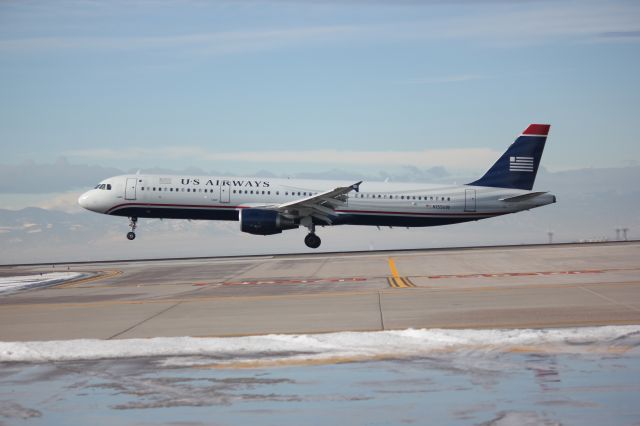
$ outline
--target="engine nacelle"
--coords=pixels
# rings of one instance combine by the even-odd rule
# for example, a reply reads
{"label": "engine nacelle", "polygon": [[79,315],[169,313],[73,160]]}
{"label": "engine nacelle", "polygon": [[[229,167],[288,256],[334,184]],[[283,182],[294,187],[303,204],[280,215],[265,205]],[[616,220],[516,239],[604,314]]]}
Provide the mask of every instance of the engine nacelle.
{"label": "engine nacelle", "polygon": [[253,208],[241,209],[239,213],[240,227],[242,232],[258,235],[269,235],[281,233],[284,230],[298,228],[298,225],[291,219],[285,217],[276,211]]}

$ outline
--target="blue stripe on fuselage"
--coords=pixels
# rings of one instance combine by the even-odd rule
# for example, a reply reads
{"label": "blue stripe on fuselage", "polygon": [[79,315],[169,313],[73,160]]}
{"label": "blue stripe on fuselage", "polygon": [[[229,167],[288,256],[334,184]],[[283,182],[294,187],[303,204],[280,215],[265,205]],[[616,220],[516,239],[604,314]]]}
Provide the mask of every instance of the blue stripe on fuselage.
{"label": "blue stripe on fuselage", "polygon": [[[381,212],[371,213],[352,213],[348,212],[332,217],[333,225],[365,225],[376,226],[421,227],[445,225],[477,220],[496,216],[503,213],[444,214],[430,215],[423,214],[405,215],[393,212],[385,214]],[[117,209],[109,213],[110,215],[130,217],[149,218],[184,219],[205,220],[217,220],[238,221],[239,217],[238,210],[234,208],[217,208],[213,207],[203,208],[189,208],[128,205]],[[313,220],[318,225],[326,225],[325,221]]]}

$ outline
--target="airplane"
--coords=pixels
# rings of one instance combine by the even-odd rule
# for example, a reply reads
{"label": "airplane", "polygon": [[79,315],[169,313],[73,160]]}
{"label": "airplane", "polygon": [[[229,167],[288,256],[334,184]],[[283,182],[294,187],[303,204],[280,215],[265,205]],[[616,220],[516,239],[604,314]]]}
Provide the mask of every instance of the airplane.
{"label": "airplane", "polygon": [[353,225],[420,227],[444,225],[479,220],[532,209],[557,202],[551,193],[532,190],[550,127],[548,124],[531,124],[481,178],[464,185],[433,185],[418,183],[367,182],[346,183],[337,181],[205,176],[182,176],[135,174],[110,177],[79,197],[78,202],[85,209],[108,215],[128,217],[130,230],[126,236],[134,241],[138,218],[152,218],[238,221],[241,232],[259,235],[272,235],[303,226],[309,231],[303,242],[310,248],[317,249],[322,241],[316,234],[316,226]]}

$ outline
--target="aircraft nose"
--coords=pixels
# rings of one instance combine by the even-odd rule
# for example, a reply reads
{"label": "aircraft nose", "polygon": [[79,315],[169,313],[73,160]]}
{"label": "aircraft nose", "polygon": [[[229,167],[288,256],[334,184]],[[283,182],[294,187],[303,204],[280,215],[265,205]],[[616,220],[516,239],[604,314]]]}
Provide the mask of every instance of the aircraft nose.
{"label": "aircraft nose", "polygon": [[82,207],[86,209],[89,209],[89,192],[85,192],[85,193],[81,195],[78,199],[78,204]]}

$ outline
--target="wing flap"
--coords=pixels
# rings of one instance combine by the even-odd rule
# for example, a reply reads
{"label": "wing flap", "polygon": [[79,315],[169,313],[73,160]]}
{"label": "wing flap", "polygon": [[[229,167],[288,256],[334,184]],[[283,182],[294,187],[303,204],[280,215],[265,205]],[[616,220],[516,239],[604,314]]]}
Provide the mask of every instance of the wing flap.
{"label": "wing flap", "polygon": [[346,205],[348,193],[352,191],[359,192],[359,187],[362,181],[348,186],[340,187],[311,196],[278,205],[272,206],[271,209],[277,210],[286,215],[299,217],[311,216],[329,224],[333,223],[330,217],[335,215],[335,209]]}

